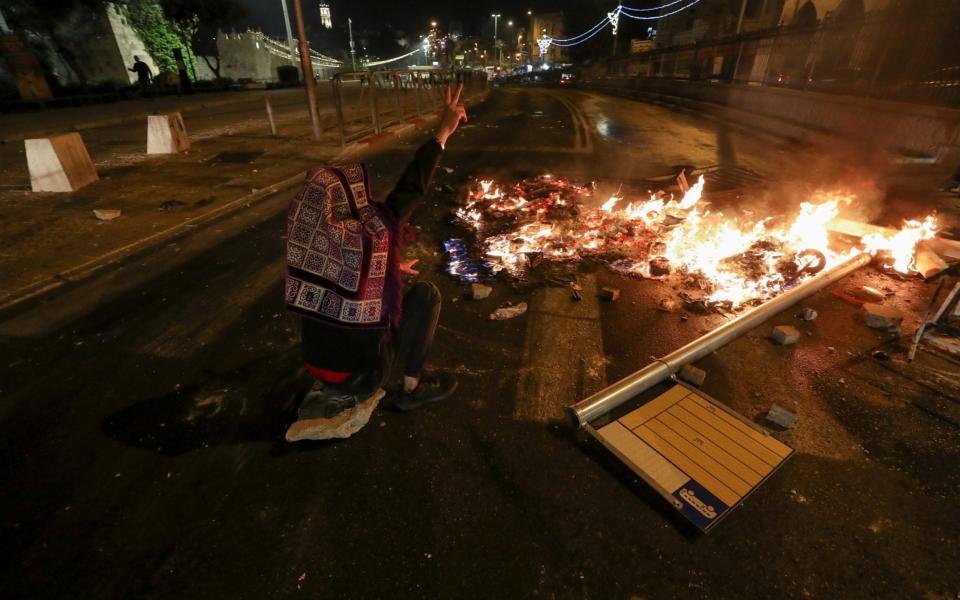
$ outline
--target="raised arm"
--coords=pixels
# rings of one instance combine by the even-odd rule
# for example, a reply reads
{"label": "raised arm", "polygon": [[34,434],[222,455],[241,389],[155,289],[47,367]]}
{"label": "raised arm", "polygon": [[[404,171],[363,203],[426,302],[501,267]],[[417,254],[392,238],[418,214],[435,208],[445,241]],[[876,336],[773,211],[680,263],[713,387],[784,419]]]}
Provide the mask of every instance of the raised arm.
{"label": "raised arm", "polygon": [[463,87],[461,83],[453,94],[448,86],[446,94],[446,104],[434,137],[418,149],[412,161],[407,167],[385,202],[402,221],[406,222],[425,195],[430,184],[441,154],[449,137],[455,132],[461,122],[467,122],[466,110],[460,102]]}

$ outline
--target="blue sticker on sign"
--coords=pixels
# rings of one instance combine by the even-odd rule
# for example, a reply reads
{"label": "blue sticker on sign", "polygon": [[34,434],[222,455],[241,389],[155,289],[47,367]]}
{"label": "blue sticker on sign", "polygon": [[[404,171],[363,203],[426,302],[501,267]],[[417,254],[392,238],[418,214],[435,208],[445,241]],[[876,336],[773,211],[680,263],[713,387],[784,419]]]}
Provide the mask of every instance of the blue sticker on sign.
{"label": "blue sticker on sign", "polygon": [[723,515],[729,508],[698,483],[692,479],[673,492],[675,505],[684,515],[688,519],[701,529],[705,531]]}

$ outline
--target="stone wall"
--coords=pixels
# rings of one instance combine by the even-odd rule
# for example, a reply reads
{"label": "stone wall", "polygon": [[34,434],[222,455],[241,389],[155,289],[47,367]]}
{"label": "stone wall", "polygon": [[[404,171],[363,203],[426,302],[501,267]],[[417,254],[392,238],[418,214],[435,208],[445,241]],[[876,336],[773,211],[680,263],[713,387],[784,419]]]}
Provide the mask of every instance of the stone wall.
{"label": "stone wall", "polygon": [[257,35],[250,33],[236,33],[226,34],[221,32],[217,38],[217,47],[221,62],[221,76],[225,78],[238,79],[247,79],[255,81],[274,81],[278,79],[277,68],[282,65],[289,64],[289,60],[280,57],[268,51],[264,44],[260,42]]}
{"label": "stone wall", "polygon": [[[139,36],[126,20],[119,7],[112,5],[107,8],[107,18],[116,42],[117,48],[128,82],[133,83],[137,81],[136,73],[127,70],[134,62],[133,56],[139,56],[142,61],[146,63],[155,76],[158,72],[158,68]],[[118,72],[118,76],[124,73]]]}
{"label": "stone wall", "polygon": [[102,11],[92,12],[87,9],[78,9],[66,17],[59,29],[60,36],[72,41],[79,66],[90,83],[111,82],[128,85],[137,81],[136,74],[128,70],[133,65],[133,56],[137,55],[149,66],[154,75],[158,74],[156,64],[118,6],[110,4]]}

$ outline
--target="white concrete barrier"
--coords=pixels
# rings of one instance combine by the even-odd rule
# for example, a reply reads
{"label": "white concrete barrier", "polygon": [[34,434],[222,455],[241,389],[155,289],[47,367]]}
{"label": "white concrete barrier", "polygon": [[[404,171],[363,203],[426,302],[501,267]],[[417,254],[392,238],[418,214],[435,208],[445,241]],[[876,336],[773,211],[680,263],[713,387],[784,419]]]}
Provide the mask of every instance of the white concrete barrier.
{"label": "white concrete barrier", "polygon": [[183,119],[179,112],[166,115],[153,115],[148,117],[147,138],[147,154],[171,154],[189,150],[191,145]]}
{"label": "white concrete barrier", "polygon": [[48,138],[28,139],[24,140],[25,149],[31,182],[32,192],[73,192],[98,179],[95,168],[79,133],[74,132]]}

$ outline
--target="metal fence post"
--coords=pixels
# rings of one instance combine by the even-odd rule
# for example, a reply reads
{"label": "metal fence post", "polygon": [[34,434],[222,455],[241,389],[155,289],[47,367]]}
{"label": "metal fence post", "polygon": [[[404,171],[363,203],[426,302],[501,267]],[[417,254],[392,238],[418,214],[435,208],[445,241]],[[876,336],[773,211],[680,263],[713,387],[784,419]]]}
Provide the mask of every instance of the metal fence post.
{"label": "metal fence post", "polygon": [[402,97],[402,85],[400,73],[395,71],[390,74],[393,81],[395,100],[398,112],[398,118],[401,122],[404,117],[404,103]]}
{"label": "metal fence post", "polygon": [[346,128],[343,107],[343,102],[341,92],[341,81],[340,74],[336,74],[331,81],[338,124],[340,133],[341,147],[344,147],[346,143]]}
{"label": "metal fence post", "polygon": [[376,73],[370,73],[367,77],[369,83],[370,95],[370,105],[373,129],[375,134],[380,134],[381,132],[379,121],[379,116],[376,86]]}
{"label": "metal fence post", "polygon": [[415,102],[416,110],[418,117],[422,116],[421,97],[421,83],[422,79],[419,73],[412,73],[415,95]]}

